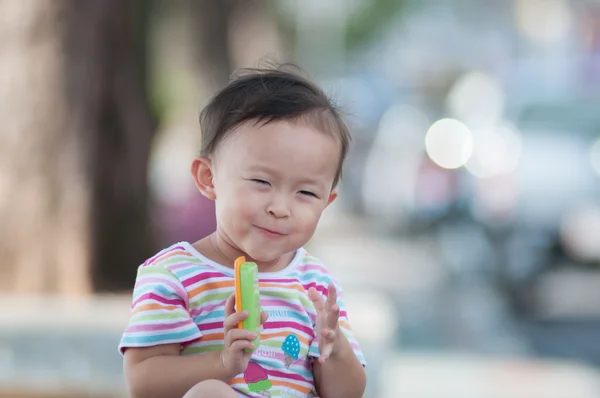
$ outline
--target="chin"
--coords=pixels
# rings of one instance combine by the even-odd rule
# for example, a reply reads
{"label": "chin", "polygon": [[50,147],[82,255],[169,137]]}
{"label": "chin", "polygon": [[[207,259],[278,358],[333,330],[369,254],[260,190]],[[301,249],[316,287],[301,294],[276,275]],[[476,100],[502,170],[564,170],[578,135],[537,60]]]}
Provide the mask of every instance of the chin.
{"label": "chin", "polygon": [[266,250],[259,248],[249,248],[243,251],[255,261],[264,263],[272,261],[286,253],[280,250]]}
{"label": "chin", "polygon": [[272,261],[276,259],[282,255],[284,253],[266,253],[262,251],[259,251],[255,252],[247,252],[248,255],[255,261],[263,263],[267,263]]}

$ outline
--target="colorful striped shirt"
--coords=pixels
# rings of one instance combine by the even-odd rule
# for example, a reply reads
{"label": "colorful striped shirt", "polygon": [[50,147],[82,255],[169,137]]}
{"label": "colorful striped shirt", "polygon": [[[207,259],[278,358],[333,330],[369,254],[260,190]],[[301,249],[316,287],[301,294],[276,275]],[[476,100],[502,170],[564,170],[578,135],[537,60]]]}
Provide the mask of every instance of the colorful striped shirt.
{"label": "colorful striped shirt", "polygon": [[[233,269],[219,264],[203,256],[187,242],[180,242],[160,252],[139,267],[133,294],[132,316],[119,344],[120,353],[130,347],[147,347],[162,344],[181,343],[181,355],[195,355],[223,349],[225,302],[234,290],[234,280]],[[325,297],[331,281],[336,287],[340,312],[339,325],[361,363],[367,365],[351,329],[343,301],[341,288],[321,262],[301,248],[287,267],[277,272],[259,273],[261,308],[270,315],[263,327],[259,348],[253,353],[247,370],[230,380],[229,384],[243,397],[315,397],[316,393],[312,369],[313,359],[319,357],[318,340],[315,331],[316,311],[306,292],[312,286]]]}

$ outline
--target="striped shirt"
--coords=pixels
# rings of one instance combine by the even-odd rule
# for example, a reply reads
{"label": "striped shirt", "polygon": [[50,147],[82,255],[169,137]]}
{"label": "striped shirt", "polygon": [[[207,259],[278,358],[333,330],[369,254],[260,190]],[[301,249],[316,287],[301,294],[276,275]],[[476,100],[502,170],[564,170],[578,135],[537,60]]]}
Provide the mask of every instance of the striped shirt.
{"label": "striped shirt", "polygon": [[[147,347],[160,344],[181,343],[181,355],[195,355],[223,349],[225,302],[234,290],[234,278],[233,269],[219,264],[205,257],[186,242],[180,242],[160,252],[139,267],[133,294],[132,315],[120,342],[119,349],[122,354],[127,347]],[[316,393],[312,371],[312,359],[319,357],[317,337],[315,331],[316,311],[306,292],[312,287],[325,296],[331,281],[336,287],[340,312],[339,325],[362,364],[367,365],[351,329],[342,297],[342,290],[321,262],[301,248],[296,253],[289,265],[280,271],[259,274],[261,306],[270,316],[262,327],[260,347],[253,353],[247,370],[230,380],[229,384],[242,396],[249,397],[277,396],[282,397],[315,397]]]}

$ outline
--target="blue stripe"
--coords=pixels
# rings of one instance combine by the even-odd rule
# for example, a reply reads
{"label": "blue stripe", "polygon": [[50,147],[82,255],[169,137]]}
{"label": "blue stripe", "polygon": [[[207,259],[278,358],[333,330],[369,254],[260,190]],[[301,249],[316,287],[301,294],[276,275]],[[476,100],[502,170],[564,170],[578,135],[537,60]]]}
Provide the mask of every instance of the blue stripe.
{"label": "blue stripe", "polygon": [[193,329],[188,330],[190,331],[175,333],[167,333],[156,335],[152,335],[134,336],[124,335],[121,340],[121,346],[126,346],[129,344],[139,345],[140,344],[144,344],[163,343],[167,340],[185,341],[201,337],[201,333]]}
{"label": "blue stripe", "polygon": [[196,267],[189,267],[177,269],[173,271],[175,275],[181,279],[186,279],[182,277],[184,277],[190,274],[196,274],[201,273],[206,271],[204,267],[194,266]]}
{"label": "blue stripe", "polygon": [[309,272],[297,276],[297,277],[301,283],[306,284],[311,282],[315,282],[325,285],[323,286],[328,286],[332,281],[331,277],[327,275],[323,275],[323,274],[317,271],[309,271]]}

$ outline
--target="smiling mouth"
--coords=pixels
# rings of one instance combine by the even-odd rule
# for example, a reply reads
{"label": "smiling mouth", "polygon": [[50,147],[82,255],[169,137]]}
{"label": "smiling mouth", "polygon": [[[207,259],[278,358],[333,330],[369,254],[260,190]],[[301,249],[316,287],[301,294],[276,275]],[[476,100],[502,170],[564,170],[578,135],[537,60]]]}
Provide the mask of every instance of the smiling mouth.
{"label": "smiling mouth", "polygon": [[287,235],[285,234],[262,227],[256,226],[260,231],[269,236],[275,236],[273,237],[279,236],[283,236]]}

